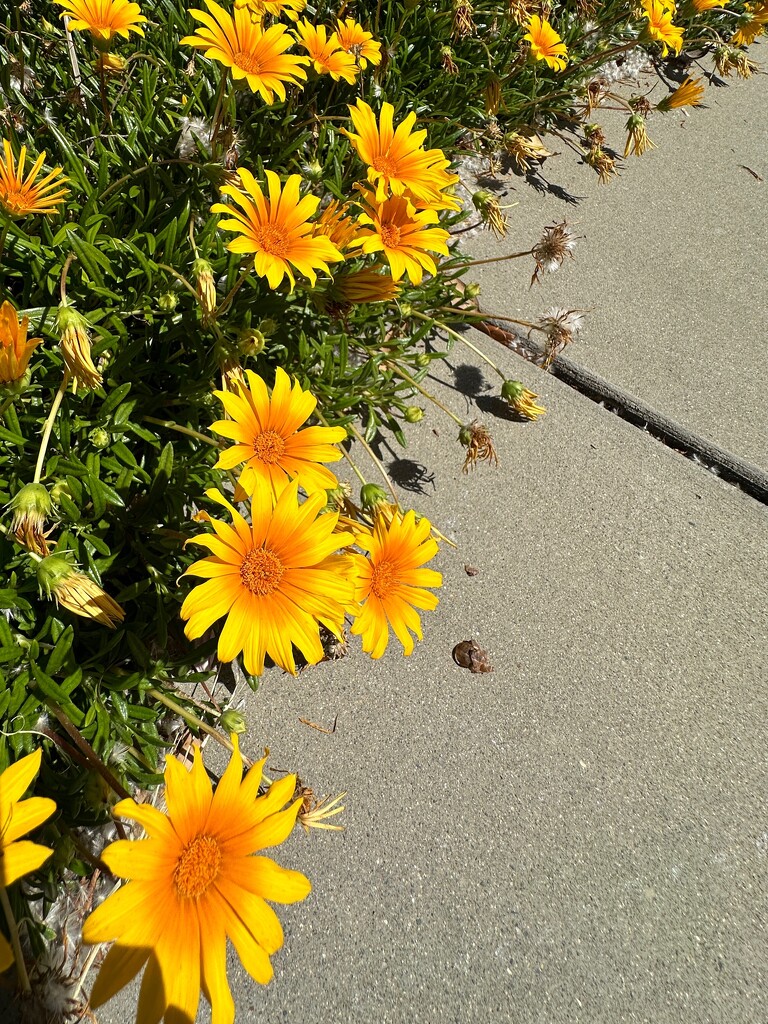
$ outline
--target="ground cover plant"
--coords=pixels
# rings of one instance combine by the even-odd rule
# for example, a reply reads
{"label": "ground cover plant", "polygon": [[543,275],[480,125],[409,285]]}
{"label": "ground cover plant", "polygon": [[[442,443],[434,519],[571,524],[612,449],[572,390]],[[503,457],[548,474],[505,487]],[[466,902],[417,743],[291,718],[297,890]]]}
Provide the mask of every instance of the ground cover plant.
{"label": "ground cover plant", "polygon": [[[371,444],[383,432],[404,445],[404,423],[417,423],[433,402],[425,376],[450,344],[470,344],[499,376],[499,394],[522,423],[544,415],[536,396],[465,336],[461,327],[484,321],[455,228],[472,217],[509,239],[540,285],[574,252],[575,236],[567,223],[544,225],[539,239],[518,239],[491,190],[468,188],[460,169],[469,157],[493,172],[505,160],[523,174],[550,156],[541,138],[549,130],[580,150],[586,169],[608,184],[622,162],[597,123],[601,105],[627,111],[624,159],[649,149],[648,119],[701,101],[707,77],[754,72],[747,48],[768,24],[768,4],[646,0],[642,3],[408,2],[349,3],[185,0],[24,0],[0,14],[0,556],[0,968],[29,1020],[74,1020],[111,997],[144,968],[137,1020],[194,1020],[202,990],[218,1023],[234,1019],[224,963],[227,938],[256,982],[267,983],[283,934],[271,903],[305,899],[310,881],[256,853],[284,842],[296,824],[333,830],[340,802],[319,804],[292,774],[278,780],[239,751],[245,724],[216,680],[233,662],[255,688],[267,663],[292,673],[334,655],[350,634],[376,660],[390,645],[410,654],[442,580],[428,564],[438,550],[439,530],[401,502]],[[570,341],[584,319],[577,309],[551,311],[538,323],[517,322],[544,366]],[[439,406],[454,421],[458,455],[467,471],[497,458],[488,426]],[[619,93],[614,86],[636,62],[658,69],[663,97]],[[207,736],[228,747],[230,764],[213,792],[196,741]],[[341,485],[332,469],[344,458],[361,488]]]}

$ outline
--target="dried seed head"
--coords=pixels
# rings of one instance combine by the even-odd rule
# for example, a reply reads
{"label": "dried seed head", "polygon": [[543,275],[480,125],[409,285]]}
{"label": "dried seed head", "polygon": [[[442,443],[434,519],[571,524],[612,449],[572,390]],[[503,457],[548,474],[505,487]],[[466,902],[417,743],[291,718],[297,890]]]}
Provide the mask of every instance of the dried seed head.
{"label": "dried seed head", "polygon": [[534,11],[534,5],[529,4],[526,0],[508,0],[508,12],[511,19],[519,26],[527,26],[530,21],[531,15]]}
{"label": "dried seed head", "polygon": [[453,0],[453,13],[452,36],[457,39],[462,39],[474,34],[475,30],[475,25],[472,17],[473,11],[472,4],[467,0]]}
{"label": "dried seed head", "polygon": [[617,175],[614,159],[608,156],[598,145],[585,156],[585,162],[598,172],[599,183],[603,184],[607,184],[613,175]]}
{"label": "dried seed head", "polygon": [[596,149],[601,147],[606,143],[606,138],[600,125],[588,123],[583,126],[585,140],[591,149]]}
{"label": "dried seed head", "polygon": [[474,469],[478,461],[488,461],[498,465],[498,457],[489,432],[485,426],[475,420],[461,428],[457,439],[467,450],[463,467],[463,472],[467,473],[470,468]]}
{"label": "dried seed head", "polygon": [[582,329],[586,311],[577,309],[567,310],[553,307],[547,310],[544,315],[539,321],[539,326],[546,332],[547,340],[544,366],[549,366],[559,353],[569,344],[573,341],[573,336]]}
{"label": "dried seed head", "polygon": [[538,282],[542,273],[552,273],[558,270],[567,256],[573,257],[573,251],[575,247],[576,237],[566,221],[546,226],[539,242],[533,247],[532,254],[536,265],[531,283]]}
{"label": "dried seed head", "polygon": [[442,65],[445,72],[450,75],[456,75],[459,73],[459,69],[453,58],[453,52],[449,46],[446,45],[441,48]]}

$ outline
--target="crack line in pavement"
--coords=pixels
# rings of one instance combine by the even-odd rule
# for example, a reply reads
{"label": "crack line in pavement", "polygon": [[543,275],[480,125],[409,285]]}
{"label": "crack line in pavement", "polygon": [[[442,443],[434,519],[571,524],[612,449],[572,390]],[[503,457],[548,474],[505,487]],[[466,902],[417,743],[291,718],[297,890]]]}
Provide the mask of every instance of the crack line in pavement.
{"label": "crack line in pavement", "polygon": [[[637,398],[560,353],[547,371],[572,388],[627,422],[641,429],[674,451],[768,506],[768,475],[758,467],[683,426]],[[510,325],[489,317],[473,326],[528,361],[541,367],[544,354],[531,340],[510,329]]]}

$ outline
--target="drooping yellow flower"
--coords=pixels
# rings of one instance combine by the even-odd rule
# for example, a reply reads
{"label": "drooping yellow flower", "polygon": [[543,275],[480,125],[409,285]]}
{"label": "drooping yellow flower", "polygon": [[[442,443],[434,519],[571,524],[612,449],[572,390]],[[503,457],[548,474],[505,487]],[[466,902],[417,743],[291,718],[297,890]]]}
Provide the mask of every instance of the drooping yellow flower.
{"label": "drooping yellow flower", "polygon": [[243,763],[236,734],[231,734],[234,751],[214,794],[198,747],[190,772],[172,755],[166,757],[165,780],[166,814],[151,805],[126,798],[115,805],[114,814],[140,824],[149,838],[138,840],[119,840],[109,845],[102,856],[112,873],[129,881],[99,905],[83,924],[83,940],[88,944],[116,941],[104,960],[89,1000],[93,1008],[105,1003],[146,965],[138,1001],[137,1021],[195,1021],[201,988],[211,1004],[214,1024],[232,1024],[236,1013],[226,974],[227,939],[231,940],[246,971],[257,983],[266,984],[274,974],[269,957],[283,945],[283,933],[278,917],[266,901],[288,904],[304,900],[312,888],[304,874],[283,868],[269,857],[251,855],[280,844],[290,835],[303,800],[291,801],[297,780],[293,774],[275,781],[264,796],[257,795],[266,758],[256,763],[243,779]]}
{"label": "drooping yellow flower", "polygon": [[247,9],[253,18],[260,20],[267,14],[278,17],[284,13],[292,22],[298,20],[299,14],[306,8],[306,0],[235,0],[234,5],[236,9]]}
{"label": "drooping yellow flower", "polygon": [[658,103],[656,109],[663,112],[689,105],[696,106],[700,104],[704,95],[705,87],[701,78],[695,79],[688,76],[681,85]]}
{"label": "drooping yellow flower", "polygon": [[435,260],[427,253],[434,252],[448,256],[447,240],[450,236],[444,228],[430,226],[438,221],[438,213],[429,209],[418,212],[405,196],[393,196],[381,203],[377,203],[372,194],[368,194],[370,200],[364,204],[365,212],[358,218],[362,227],[359,235],[363,253],[382,252],[389,264],[393,281],[397,282],[406,274],[413,284],[421,283],[424,269],[434,275],[436,271]]}
{"label": "drooping yellow flower", "polygon": [[55,0],[59,5],[66,8],[61,17],[68,15],[71,19],[68,24],[69,30],[89,31],[97,43],[108,44],[116,34],[127,39],[131,31],[141,36],[145,36],[141,24],[147,22],[147,18],[141,14],[139,4],[128,0]]}
{"label": "drooping yellow flower", "polygon": [[245,370],[247,384],[233,390],[214,392],[231,418],[213,423],[210,430],[236,443],[221,454],[215,467],[226,471],[244,465],[238,483],[249,496],[261,489],[279,494],[293,478],[307,494],[334,488],[338,482],[334,474],[321,463],[340,461],[342,453],[336,445],[348,436],[344,427],[311,426],[300,429],[315,409],[318,400],[295,381],[292,388],[288,374],[278,366],[271,398],[263,379],[251,370]]}
{"label": "drooping yellow flower", "polygon": [[400,293],[400,286],[387,274],[383,274],[372,268],[364,268],[349,274],[337,277],[332,288],[333,293],[341,302],[358,303],[367,303],[393,300]]}
{"label": "drooping yellow flower", "polygon": [[192,8],[189,13],[203,25],[195,34],[182,38],[180,42],[203,50],[206,57],[218,61],[231,69],[235,80],[245,79],[253,93],[258,91],[268,106],[273,103],[276,94],[283,102],[286,98],[285,84],[300,85],[307,78],[303,66],[309,63],[308,58],[285,53],[296,42],[285,25],[274,25],[264,31],[260,21],[254,21],[247,8],[236,8],[233,16],[213,0],[204,0],[210,13]]}
{"label": "drooping yellow flower", "polygon": [[501,393],[502,397],[509,405],[512,410],[523,418],[534,421],[546,413],[546,408],[536,402],[538,395],[527,388],[520,380],[506,380],[502,386]]}
{"label": "drooping yellow flower", "polygon": [[[11,765],[0,774],[0,889],[5,889],[23,876],[40,868],[51,855],[53,850],[27,840],[19,842],[20,838],[46,821],[57,810],[54,800],[42,797],[32,797],[22,801],[24,794],[38,773],[43,752],[39,749]],[[13,951],[4,936],[0,933],[0,973],[4,972],[13,962]]]}
{"label": "drooping yellow flower", "polygon": [[0,159],[0,206],[13,218],[22,217],[32,214],[52,214],[57,212],[56,207],[63,202],[63,198],[70,190],[61,187],[68,179],[61,175],[62,167],[56,167],[37,183],[35,182],[45,159],[46,153],[42,152],[24,179],[24,171],[27,153],[26,146],[22,146],[18,163],[16,164],[10,142],[3,139],[4,157]]}
{"label": "drooping yellow flower", "polygon": [[365,70],[369,61],[375,67],[382,62],[381,43],[374,40],[372,33],[365,31],[363,27],[349,16],[345,21],[339,20],[336,31],[339,44],[344,50],[354,56],[361,70]]}
{"label": "drooping yellow flower", "polygon": [[315,26],[304,18],[295,25],[300,44],[307,50],[315,71],[319,74],[329,73],[335,82],[342,79],[349,84],[354,84],[358,69],[354,56],[346,52],[340,45],[335,33],[328,35],[326,27],[322,25]]}
{"label": "drooping yellow flower", "polygon": [[628,133],[627,139],[623,156],[626,159],[630,152],[639,158],[643,153],[656,147],[647,134],[645,119],[641,114],[633,113],[628,119],[625,126]]}
{"label": "drooping yellow flower", "polygon": [[27,338],[29,321],[26,315],[20,321],[17,312],[7,299],[0,307],[0,384],[9,384],[20,380],[26,372],[32,352],[42,342],[41,338]]}
{"label": "drooping yellow flower", "polygon": [[423,150],[422,146],[427,134],[426,130],[412,131],[417,116],[411,112],[395,130],[393,123],[394,108],[390,103],[383,103],[378,123],[371,106],[359,99],[355,107],[349,107],[355,133],[341,129],[349,138],[361,160],[368,165],[368,181],[376,186],[376,201],[383,202],[389,189],[394,195],[402,195],[407,189],[413,197],[428,204],[444,202],[443,190],[458,181],[458,176],[447,174],[445,170],[448,163],[441,149]]}
{"label": "drooping yellow flower", "polygon": [[257,488],[251,500],[251,525],[219,492],[208,490],[207,496],[230,510],[234,526],[211,518],[215,534],[195,537],[194,543],[207,547],[212,554],[188,568],[184,574],[206,578],[206,582],[195,587],[182,603],[181,618],[188,621],[184,632],[190,640],[200,638],[221,616],[227,616],[218,640],[218,659],[223,662],[231,661],[242,652],[246,671],[257,676],[263,672],[265,655],[293,675],[297,672],[293,648],[297,647],[308,663],[316,664],[325,656],[318,629],[322,624],[340,639],[345,612],[354,600],[353,564],[350,556],[336,555],[336,551],[353,543],[353,535],[335,532],[338,513],[319,514],[327,502],[327,494],[317,492],[298,504],[298,484],[295,480],[284,488],[273,507],[272,489]]}
{"label": "drooping yellow flower", "polygon": [[53,553],[36,564],[36,573],[41,587],[49,598],[54,598],[56,602],[78,616],[90,618],[111,629],[124,620],[125,614],[122,608],[96,583],[87,576],[74,568],[65,557]]}
{"label": "drooping yellow flower", "polygon": [[662,47],[662,56],[666,56],[670,47],[679,55],[682,48],[683,40],[683,28],[672,24],[674,12],[668,3],[657,0],[642,0],[642,16],[647,19],[644,31],[645,38],[651,41],[660,42]]}
{"label": "drooping yellow flower", "polygon": [[56,324],[61,340],[61,353],[68,371],[77,387],[94,389],[101,385],[102,377],[93,362],[91,343],[88,330],[90,326],[85,318],[71,305],[67,301],[60,303],[57,314]]}
{"label": "drooping yellow flower", "polygon": [[724,8],[730,0],[691,0],[692,7],[699,13],[703,13],[714,8]]}
{"label": "drooping yellow flower", "polygon": [[757,4],[744,4],[744,19],[730,41],[737,46],[750,46],[758,36],[762,35],[768,22],[768,1]]}
{"label": "drooping yellow flower", "polygon": [[543,60],[555,71],[561,71],[565,69],[568,60],[567,49],[560,36],[546,19],[542,19],[537,15],[532,15],[528,24],[528,32],[522,37],[531,43],[531,55],[537,61]]}
{"label": "drooping yellow flower", "polygon": [[212,212],[226,214],[230,218],[219,222],[220,228],[240,232],[239,236],[228,243],[227,248],[234,253],[255,253],[254,267],[257,274],[267,278],[270,287],[276,288],[287,274],[293,288],[295,282],[291,265],[316,283],[316,268],[329,273],[328,263],[343,260],[343,255],[326,235],[313,235],[313,226],[309,221],[321,200],[311,194],[299,199],[300,175],[289,176],[282,191],[278,175],[269,170],[265,170],[270,198],[265,198],[261,188],[249,170],[237,168],[243,190],[230,185],[224,186],[221,191],[232,198],[241,210],[218,202],[211,208]]}
{"label": "drooping yellow flower", "polygon": [[417,609],[432,610],[438,605],[438,597],[425,589],[442,586],[441,573],[421,567],[438,553],[438,546],[431,534],[431,525],[425,517],[418,520],[412,510],[404,515],[397,513],[388,521],[377,515],[372,534],[356,534],[356,544],[368,552],[368,557],[354,555],[357,571],[356,597],[362,607],[351,628],[353,634],[362,636],[362,648],[376,660],[383,655],[389,640],[389,625],[403,646],[405,655],[412,654],[414,643],[411,632],[421,641],[423,637]]}

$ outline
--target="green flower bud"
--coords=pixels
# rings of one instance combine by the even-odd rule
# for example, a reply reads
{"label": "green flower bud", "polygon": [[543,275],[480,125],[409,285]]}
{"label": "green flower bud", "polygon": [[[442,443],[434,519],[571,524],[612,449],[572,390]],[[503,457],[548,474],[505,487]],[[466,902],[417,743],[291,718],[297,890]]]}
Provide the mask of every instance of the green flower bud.
{"label": "green flower bud", "polygon": [[223,712],[220,719],[220,724],[223,731],[228,734],[234,733],[241,734],[245,732],[247,728],[247,723],[245,718],[237,709],[230,708]]}
{"label": "green flower bud", "polygon": [[424,409],[416,406],[408,406],[404,412],[404,417],[407,423],[418,423],[424,418]]}
{"label": "green flower bud", "polygon": [[241,331],[238,337],[238,347],[240,352],[244,355],[254,357],[258,355],[264,350],[267,339],[263,332],[255,328],[249,328]]}
{"label": "green flower bud", "polygon": [[164,312],[173,312],[176,308],[178,304],[178,296],[172,292],[164,292],[157,297],[157,304],[159,309]]}
{"label": "green flower bud", "polygon": [[387,502],[388,498],[387,492],[381,487],[375,484],[369,483],[362,486],[360,492],[360,498],[362,507],[367,510],[375,509],[379,504]]}
{"label": "green flower bud", "polygon": [[417,355],[414,361],[416,366],[420,368],[424,368],[429,366],[432,360],[429,355],[425,353],[420,353],[422,354]]}
{"label": "green flower bud", "polygon": [[464,290],[464,293],[467,298],[472,299],[476,298],[481,293],[481,286],[479,282],[472,282],[467,284]]}
{"label": "green flower bud", "polygon": [[64,479],[56,481],[51,490],[50,495],[52,502],[57,505],[60,503],[61,496],[64,495],[71,499],[72,495],[68,483]]}
{"label": "green flower bud", "polygon": [[110,434],[103,428],[94,428],[88,435],[92,445],[98,449],[105,449],[110,445],[111,441]]}
{"label": "green flower bud", "polygon": [[407,302],[401,302],[399,305],[400,311],[403,317],[406,318],[410,317],[413,311],[412,303]]}
{"label": "green flower bud", "polygon": [[513,403],[518,400],[526,389],[524,385],[521,381],[513,380],[505,380],[501,389],[501,395],[504,400]]}

